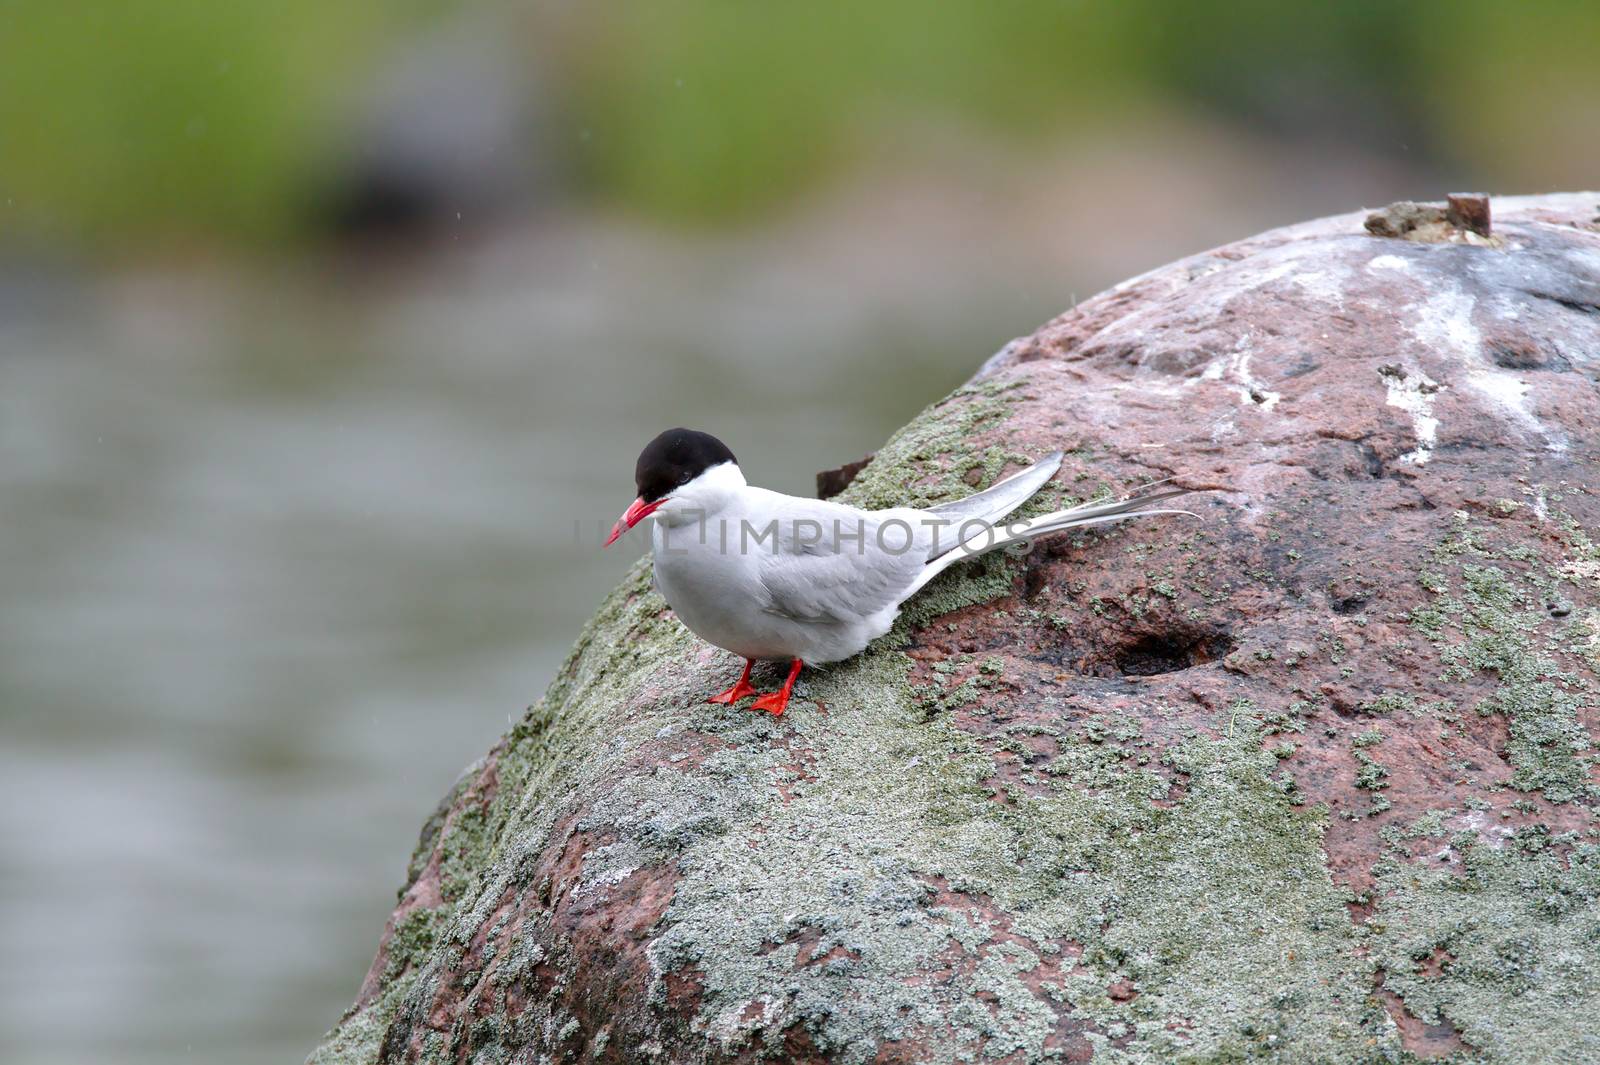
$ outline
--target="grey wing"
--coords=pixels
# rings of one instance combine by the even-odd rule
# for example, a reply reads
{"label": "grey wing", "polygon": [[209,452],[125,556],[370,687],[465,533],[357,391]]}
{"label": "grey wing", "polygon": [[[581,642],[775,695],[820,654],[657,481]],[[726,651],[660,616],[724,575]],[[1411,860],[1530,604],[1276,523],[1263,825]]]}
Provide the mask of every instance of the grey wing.
{"label": "grey wing", "polygon": [[[862,539],[854,539],[855,525],[850,525],[850,537],[834,537],[831,531],[816,542],[794,535],[794,526],[780,532],[775,550],[760,555],[758,569],[760,580],[769,598],[765,611],[795,621],[814,623],[846,623],[860,620],[901,602],[924,568],[927,551],[914,521],[857,511]],[[881,541],[878,529],[888,521],[896,526],[884,529]]]}

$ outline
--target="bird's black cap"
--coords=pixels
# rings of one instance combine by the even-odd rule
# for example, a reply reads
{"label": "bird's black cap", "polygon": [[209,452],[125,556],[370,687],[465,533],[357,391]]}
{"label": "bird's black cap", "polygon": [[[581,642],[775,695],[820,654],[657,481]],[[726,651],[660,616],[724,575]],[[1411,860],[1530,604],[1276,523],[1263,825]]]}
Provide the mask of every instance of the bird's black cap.
{"label": "bird's black cap", "polygon": [[664,497],[676,488],[686,484],[709,468],[728,462],[738,463],[731,450],[718,439],[707,433],[675,427],[661,433],[645,447],[638,458],[635,475],[639,498],[647,502],[653,502]]}

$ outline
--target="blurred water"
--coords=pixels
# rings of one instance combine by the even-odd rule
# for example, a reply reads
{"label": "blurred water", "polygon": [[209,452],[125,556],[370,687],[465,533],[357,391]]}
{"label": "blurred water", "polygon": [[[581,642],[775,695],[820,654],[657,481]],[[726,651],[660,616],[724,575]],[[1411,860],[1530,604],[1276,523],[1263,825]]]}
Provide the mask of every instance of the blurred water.
{"label": "blurred water", "polygon": [[[10,1062],[298,1061],[356,992],[421,821],[452,780],[540,692],[595,604],[643,546],[639,534],[601,554],[600,533],[630,499],[632,462],[643,441],[670,424],[707,428],[731,443],[753,481],[809,494],[814,470],[858,457],[959,382],[1006,340],[1120,276],[1266,224],[1353,205],[1371,190],[1352,178],[1286,203],[1239,196],[1229,173],[1185,172],[1186,206],[1156,199],[1133,228],[1111,182],[1086,198],[1041,181],[1024,197],[905,183],[839,200],[826,217],[724,238],[650,234],[593,220],[504,232],[409,260],[379,248],[352,260],[243,273],[208,264],[32,285],[0,281],[0,923],[0,1059]],[[1130,198],[1151,178],[1138,166],[1119,170]],[[1194,211],[1195,195],[1234,209]]]}

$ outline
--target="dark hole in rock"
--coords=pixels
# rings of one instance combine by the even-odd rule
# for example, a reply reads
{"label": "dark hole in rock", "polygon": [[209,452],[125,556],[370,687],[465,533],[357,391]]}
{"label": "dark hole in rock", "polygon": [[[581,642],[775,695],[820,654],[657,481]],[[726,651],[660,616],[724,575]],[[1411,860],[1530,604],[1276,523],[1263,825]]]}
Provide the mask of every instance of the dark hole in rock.
{"label": "dark hole in rock", "polygon": [[1339,615],[1349,615],[1360,611],[1367,603],[1370,597],[1365,594],[1353,594],[1340,597],[1335,597],[1332,602],[1332,610]]}
{"label": "dark hole in rock", "polygon": [[1375,479],[1382,478],[1385,472],[1385,466],[1383,460],[1375,448],[1363,442],[1359,446],[1363,466],[1368,476]]}
{"label": "dark hole in rock", "polygon": [[1122,674],[1133,676],[1150,676],[1179,671],[1210,662],[1226,655],[1233,648],[1233,640],[1225,632],[1202,631],[1144,635],[1115,652],[1115,665]]}
{"label": "dark hole in rock", "polygon": [[1023,596],[1026,601],[1031,601],[1037,598],[1047,585],[1048,572],[1045,567],[1031,564],[1026,567],[1024,575],[1024,589]]}

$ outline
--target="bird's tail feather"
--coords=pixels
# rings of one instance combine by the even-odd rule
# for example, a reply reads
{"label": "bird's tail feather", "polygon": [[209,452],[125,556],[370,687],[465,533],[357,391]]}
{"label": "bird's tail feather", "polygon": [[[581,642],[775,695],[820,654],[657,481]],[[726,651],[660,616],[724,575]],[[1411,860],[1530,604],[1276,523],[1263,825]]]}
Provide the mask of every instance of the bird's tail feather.
{"label": "bird's tail feather", "polygon": [[930,507],[929,511],[957,528],[969,521],[976,520],[996,524],[1034,496],[1055,474],[1060,467],[1064,456],[1061,451],[1056,451],[1023,470],[981,491],[962,498]]}
{"label": "bird's tail feather", "polygon": [[1190,489],[1174,488],[1116,501],[1084,505],[999,525],[987,526],[929,562],[907,594],[908,598],[950,565],[1049,534],[1137,518],[1164,515],[1184,515],[1198,517],[1191,512],[1178,509],[1144,509],[1152,504],[1188,493]]}

